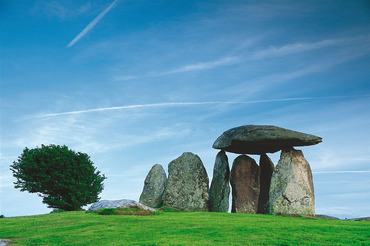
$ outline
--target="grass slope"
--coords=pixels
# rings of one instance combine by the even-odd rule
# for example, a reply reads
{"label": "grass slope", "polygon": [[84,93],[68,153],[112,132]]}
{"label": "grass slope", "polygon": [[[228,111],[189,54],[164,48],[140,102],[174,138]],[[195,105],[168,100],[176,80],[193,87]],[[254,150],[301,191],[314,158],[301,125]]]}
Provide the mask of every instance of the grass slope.
{"label": "grass slope", "polygon": [[101,215],[96,213],[74,212],[64,212],[37,216],[8,218],[0,219],[0,238],[11,239],[13,244],[24,245],[370,245],[370,223],[366,221],[337,221],[321,219],[314,220],[310,219],[285,217],[266,215],[217,213],[192,213],[188,212],[178,213],[163,213],[151,216]]}

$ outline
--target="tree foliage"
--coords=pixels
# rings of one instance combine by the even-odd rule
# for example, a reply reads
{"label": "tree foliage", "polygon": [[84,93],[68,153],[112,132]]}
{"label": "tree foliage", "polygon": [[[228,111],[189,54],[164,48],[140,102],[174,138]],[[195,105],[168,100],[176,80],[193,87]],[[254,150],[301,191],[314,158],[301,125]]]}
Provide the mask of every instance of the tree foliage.
{"label": "tree foliage", "polygon": [[36,193],[43,198],[43,203],[47,203],[49,208],[56,208],[69,211],[78,210],[83,206],[99,200],[98,194],[103,190],[103,182],[106,177],[96,170],[90,158],[87,154],[73,151],[66,146],[52,145],[47,146],[43,145],[33,149],[24,148],[23,152],[13,164],[10,169],[17,180],[14,185],[22,191],[27,191],[31,193]]}

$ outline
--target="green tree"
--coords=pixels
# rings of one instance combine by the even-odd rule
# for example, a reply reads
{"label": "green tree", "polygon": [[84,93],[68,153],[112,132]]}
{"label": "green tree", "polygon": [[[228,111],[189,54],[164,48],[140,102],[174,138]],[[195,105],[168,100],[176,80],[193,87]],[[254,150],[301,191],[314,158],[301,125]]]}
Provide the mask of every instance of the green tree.
{"label": "green tree", "polygon": [[27,191],[31,193],[36,193],[43,198],[43,203],[47,203],[49,208],[56,208],[70,211],[79,210],[83,206],[95,202],[99,200],[98,194],[103,190],[103,182],[106,177],[96,170],[90,158],[87,154],[73,151],[66,146],[52,145],[47,146],[43,145],[33,149],[24,148],[23,152],[13,164],[10,169],[17,180],[14,184],[16,188],[20,188],[21,191]]}

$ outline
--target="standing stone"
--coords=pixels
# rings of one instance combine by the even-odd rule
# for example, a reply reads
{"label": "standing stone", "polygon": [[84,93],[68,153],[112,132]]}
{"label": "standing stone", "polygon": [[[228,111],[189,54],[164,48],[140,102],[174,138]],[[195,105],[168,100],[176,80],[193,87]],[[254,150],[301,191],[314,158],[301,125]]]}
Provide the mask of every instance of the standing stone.
{"label": "standing stone", "polygon": [[272,174],[274,170],[274,165],[270,158],[265,154],[261,154],[259,163],[260,169],[260,192],[258,204],[258,213],[262,214],[266,214],[269,213],[269,194],[271,179]]}
{"label": "standing stone", "polygon": [[314,189],[311,169],[309,164],[304,157],[302,151],[291,148],[282,151],[279,161],[272,175],[269,197],[270,212],[274,214],[300,215],[305,216],[315,216],[314,195]]}
{"label": "standing stone", "polygon": [[164,198],[164,206],[172,207],[186,211],[208,211],[209,189],[209,181],[207,173],[200,158],[196,155],[189,152],[184,153],[178,158],[169,163],[168,168],[168,183]]}
{"label": "standing stone", "polygon": [[231,172],[231,178],[230,180],[232,188],[232,213],[257,213],[258,205],[258,201],[260,188],[259,175],[259,167],[255,161],[255,160],[246,155],[240,155],[234,160]]}
{"label": "standing stone", "polygon": [[229,207],[229,203],[230,185],[229,187],[230,172],[228,160],[227,156],[222,149],[216,156],[215,164],[213,172],[213,176],[210,189],[209,206],[209,211],[214,212],[228,212]]}
{"label": "standing stone", "polygon": [[161,165],[159,164],[155,164],[151,169],[145,179],[144,184],[143,190],[139,200],[139,202],[145,205],[152,207],[161,207],[163,204],[163,195],[167,185],[167,179],[165,171]]}

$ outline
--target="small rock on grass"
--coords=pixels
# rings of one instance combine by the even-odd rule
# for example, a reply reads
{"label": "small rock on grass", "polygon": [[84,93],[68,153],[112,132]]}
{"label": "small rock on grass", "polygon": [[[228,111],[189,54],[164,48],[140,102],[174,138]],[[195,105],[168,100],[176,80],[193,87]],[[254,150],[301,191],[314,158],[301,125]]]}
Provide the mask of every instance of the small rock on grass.
{"label": "small rock on grass", "polygon": [[155,209],[144,205],[133,200],[123,199],[119,200],[103,200],[95,203],[91,205],[88,211],[94,211],[103,208],[112,208],[127,207],[131,207],[136,206],[143,209],[147,210],[156,211]]}
{"label": "small rock on grass", "polygon": [[9,239],[0,239],[0,246],[4,246],[11,242],[11,240]]}

